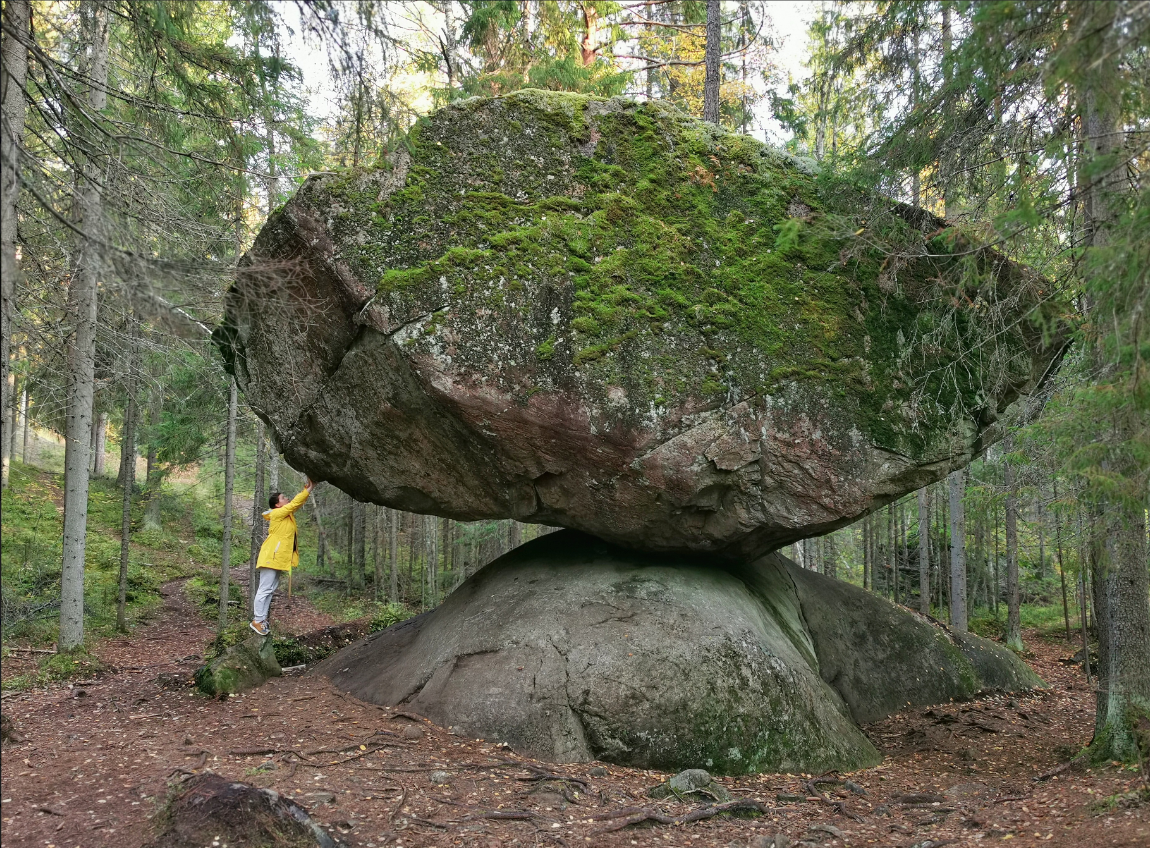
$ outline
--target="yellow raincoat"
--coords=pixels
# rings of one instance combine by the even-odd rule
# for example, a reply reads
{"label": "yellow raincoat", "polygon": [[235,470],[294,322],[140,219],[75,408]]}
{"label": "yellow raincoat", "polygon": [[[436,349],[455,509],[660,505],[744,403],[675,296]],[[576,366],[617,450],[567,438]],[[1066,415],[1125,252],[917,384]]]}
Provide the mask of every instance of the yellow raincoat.
{"label": "yellow raincoat", "polygon": [[282,571],[288,571],[298,565],[299,559],[296,522],[293,514],[305,503],[310,493],[305,489],[298,494],[285,506],[265,511],[262,516],[269,524],[268,535],[261,547],[256,568],[269,568]]}

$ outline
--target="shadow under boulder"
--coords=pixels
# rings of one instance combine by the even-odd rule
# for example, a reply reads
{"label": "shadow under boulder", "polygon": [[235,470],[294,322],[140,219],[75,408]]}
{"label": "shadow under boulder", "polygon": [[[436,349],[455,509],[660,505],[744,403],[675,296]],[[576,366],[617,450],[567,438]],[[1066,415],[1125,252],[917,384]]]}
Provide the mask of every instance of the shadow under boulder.
{"label": "shadow under boulder", "polygon": [[1012,653],[976,637],[953,638],[946,630],[861,589],[800,569],[777,552],[743,564],[704,555],[651,554],[624,549],[574,531],[561,531],[527,543],[477,572],[433,611],[367,637],[323,661],[314,670],[357,697],[380,705],[409,707],[465,735],[508,743],[513,749],[540,759],[563,762],[601,760],[642,768],[704,767],[719,773],[850,770],[875,765],[882,758],[857,725],[906,706],[966,697],[988,687],[1027,688],[1041,683]]}

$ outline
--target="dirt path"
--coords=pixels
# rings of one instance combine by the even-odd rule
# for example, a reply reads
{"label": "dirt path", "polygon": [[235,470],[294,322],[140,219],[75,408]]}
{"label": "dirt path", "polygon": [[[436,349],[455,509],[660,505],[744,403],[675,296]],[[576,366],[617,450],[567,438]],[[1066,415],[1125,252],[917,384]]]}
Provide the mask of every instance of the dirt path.
{"label": "dirt path", "polygon": [[[826,785],[827,801],[817,800],[801,777],[785,775],[723,779],[737,797],[766,804],[769,813],[752,819],[713,818],[682,825],[638,825],[607,832],[626,820],[620,810],[657,810],[679,816],[698,805],[649,801],[645,791],[666,775],[611,766],[592,776],[588,764],[556,766],[520,758],[499,745],[456,737],[416,717],[368,705],[333,690],[326,680],[307,676],[275,679],[254,693],[215,702],[194,694],[187,681],[213,632],[174,584],[167,585],[162,614],[146,633],[106,644],[100,654],[118,670],[95,681],[4,696],[4,707],[28,741],[4,747],[0,836],[5,846],[99,846],[137,848],[152,836],[151,821],[174,778],[205,769],[274,789],[293,797],[350,846],[661,845],[746,848],[777,834],[824,845],[970,846],[1008,840],[1010,845],[1143,846],[1150,844],[1150,810],[1144,805],[1098,813],[1096,801],[1137,785],[1130,771],[1067,772],[1039,784],[1032,779],[1090,738],[1091,696],[1077,669],[1058,662],[1074,650],[1062,642],[1031,639],[1034,665],[1053,688],[1017,698],[994,695],[968,703],[908,711],[866,729],[887,756],[882,765],[850,776],[867,794]],[[281,599],[272,619],[281,630],[298,630],[323,619],[301,598],[288,610]]]}

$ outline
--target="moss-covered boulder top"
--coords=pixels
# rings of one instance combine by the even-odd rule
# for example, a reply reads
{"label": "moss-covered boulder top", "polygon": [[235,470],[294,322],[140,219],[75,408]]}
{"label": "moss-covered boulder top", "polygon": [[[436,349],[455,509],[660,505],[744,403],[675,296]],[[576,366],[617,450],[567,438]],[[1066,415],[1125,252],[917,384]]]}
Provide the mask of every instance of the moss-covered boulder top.
{"label": "moss-covered boulder top", "polygon": [[994,253],[954,239],[937,218],[854,189],[756,141],[694,120],[666,105],[525,90],[503,98],[465,100],[425,119],[375,168],[312,177],[261,231],[230,294],[219,342],[249,400],[270,425],[288,462],[365,500],[463,519],[505,517],[568,526],[637,548],[752,553],[832,529],[965,463],[993,437],[995,422],[1009,404],[1036,388],[1064,346],[1061,334],[1041,330],[1041,281]]}

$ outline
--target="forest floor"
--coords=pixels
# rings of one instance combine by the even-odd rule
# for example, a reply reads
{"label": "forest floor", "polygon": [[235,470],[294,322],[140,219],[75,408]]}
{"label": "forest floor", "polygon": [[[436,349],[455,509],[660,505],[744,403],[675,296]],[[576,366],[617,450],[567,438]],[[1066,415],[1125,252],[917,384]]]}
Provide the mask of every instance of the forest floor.
{"label": "forest floor", "polygon": [[[276,678],[252,693],[211,701],[196,693],[189,681],[214,633],[177,581],[163,586],[163,607],[135,637],[105,641],[95,652],[111,668],[90,680],[3,694],[3,710],[24,740],[3,746],[1,839],[6,846],[137,848],[154,837],[153,819],[179,779],[205,770],[275,790],[293,799],[346,846],[659,845],[755,848],[780,835],[812,845],[886,845],[921,848],[1010,840],[1010,845],[1150,846],[1150,805],[1132,800],[1140,777],[1128,769],[1067,770],[1042,782],[1034,780],[1090,741],[1093,697],[1078,667],[1059,662],[1076,651],[1064,639],[1028,633],[1029,661],[1051,688],[1019,696],[991,695],[968,702],[908,710],[864,729],[886,757],[880,766],[848,775],[865,795],[787,774],[720,779],[736,798],[759,800],[769,812],[752,818],[711,817],[685,824],[626,823],[649,812],[674,818],[702,808],[702,804],[651,801],[646,792],[669,775],[602,764],[551,765],[518,756],[503,746],[456,736],[416,715],[369,705],[335,690],[326,679],[304,675]],[[298,634],[333,623],[298,595],[289,606],[278,597],[272,619],[277,632]],[[3,661],[3,677],[24,672],[32,657],[15,652]]]}

